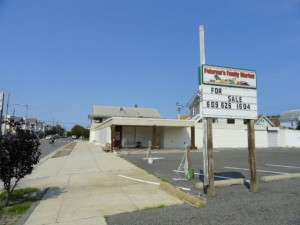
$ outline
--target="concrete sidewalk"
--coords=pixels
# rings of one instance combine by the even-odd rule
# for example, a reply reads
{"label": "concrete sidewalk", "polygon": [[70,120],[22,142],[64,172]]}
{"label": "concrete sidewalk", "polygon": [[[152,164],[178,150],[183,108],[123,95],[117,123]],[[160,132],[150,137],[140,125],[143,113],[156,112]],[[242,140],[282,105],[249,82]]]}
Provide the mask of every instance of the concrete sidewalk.
{"label": "concrete sidewalk", "polygon": [[160,180],[156,177],[137,167],[112,153],[104,153],[100,147],[87,142],[77,141],[77,143],[69,155],[52,158],[50,157],[38,165],[31,175],[26,177],[19,183],[19,187],[26,187],[49,188],[43,199],[39,203],[26,222],[25,225],[40,225],[45,224],[50,225],[54,224],[65,225],[99,225],[106,224],[104,216],[144,209],[150,207],[156,207],[162,205],[170,205],[183,203],[182,201],[171,195],[159,189],[159,185]]}

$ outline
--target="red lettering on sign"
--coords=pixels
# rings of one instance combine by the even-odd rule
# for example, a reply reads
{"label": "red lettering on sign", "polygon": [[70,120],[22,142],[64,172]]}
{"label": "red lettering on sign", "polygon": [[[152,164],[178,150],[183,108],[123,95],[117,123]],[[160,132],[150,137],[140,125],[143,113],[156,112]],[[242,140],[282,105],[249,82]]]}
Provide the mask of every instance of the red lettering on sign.
{"label": "red lettering on sign", "polygon": [[220,75],[224,74],[222,72],[222,70],[218,70],[206,68],[204,68],[204,73],[212,74],[216,74]]}
{"label": "red lettering on sign", "polygon": [[227,71],[227,74],[228,76],[239,77],[239,73],[235,71]]}
{"label": "red lettering on sign", "polygon": [[249,78],[254,79],[255,77],[255,75],[253,74],[242,72],[241,73],[241,77],[245,78]]}

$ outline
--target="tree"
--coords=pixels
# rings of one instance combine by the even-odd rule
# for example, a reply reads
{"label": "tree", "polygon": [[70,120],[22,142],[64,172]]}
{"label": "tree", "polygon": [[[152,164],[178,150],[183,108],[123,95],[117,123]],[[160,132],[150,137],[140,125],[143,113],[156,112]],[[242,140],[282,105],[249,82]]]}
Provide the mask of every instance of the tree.
{"label": "tree", "polygon": [[33,171],[34,166],[38,163],[41,152],[38,148],[40,144],[38,139],[36,135],[27,132],[17,127],[12,134],[8,134],[4,136],[0,136],[0,178],[4,184],[4,188],[7,193],[6,197],[3,203],[5,207],[8,205],[11,195],[17,184],[20,180]]}
{"label": "tree", "polygon": [[79,125],[75,125],[71,130],[72,135],[76,135],[78,137],[82,136],[84,138],[88,138],[89,136],[89,129],[84,128],[84,127]]}
{"label": "tree", "polygon": [[82,134],[84,128],[82,126],[78,125],[74,125],[71,130],[72,135],[77,135],[75,136],[80,137]]}
{"label": "tree", "polygon": [[47,130],[45,133],[45,135],[49,135],[60,134],[58,135],[62,136],[64,135],[66,131],[61,125],[57,124],[56,126],[51,127],[51,129]]}
{"label": "tree", "polygon": [[60,135],[61,136],[63,136],[64,135],[66,131],[65,130],[61,125],[57,124],[55,128],[56,133]]}

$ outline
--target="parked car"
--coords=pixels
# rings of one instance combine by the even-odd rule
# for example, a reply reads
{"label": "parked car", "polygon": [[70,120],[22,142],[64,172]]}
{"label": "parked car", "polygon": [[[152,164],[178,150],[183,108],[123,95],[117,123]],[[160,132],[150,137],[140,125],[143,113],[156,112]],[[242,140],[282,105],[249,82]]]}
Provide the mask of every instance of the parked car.
{"label": "parked car", "polygon": [[72,135],[72,139],[77,139],[77,135]]}
{"label": "parked car", "polygon": [[47,140],[51,140],[52,139],[52,135],[48,135],[44,138]]}

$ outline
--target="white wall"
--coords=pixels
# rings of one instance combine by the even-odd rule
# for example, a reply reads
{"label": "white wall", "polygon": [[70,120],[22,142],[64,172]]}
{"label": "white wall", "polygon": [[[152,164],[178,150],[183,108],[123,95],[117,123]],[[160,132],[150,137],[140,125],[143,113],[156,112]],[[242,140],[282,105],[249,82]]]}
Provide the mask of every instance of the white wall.
{"label": "white wall", "polygon": [[111,142],[111,131],[110,127],[106,127],[106,128],[98,130],[94,130],[90,131],[90,142],[92,142],[101,146],[105,146],[106,144]]}
{"label": "white wall", "polygon": [[[238,125],[234,124],[230,124],[214,123],[213,126],[213,148],[248,148],[248,139],[247,126],[242,124]],[[255,135],[255,143],[258,148],[268,147],[268,137],[267,130],[256,126]],[[203,135],[202,124],[198,123],[195,128],[195,145],[199,148],[203,148]]]}
{"label": "white wall", "polygon": [[151,142],[152,136],[152,128],[150,127],[129,127],[123,126],[122,135],[123,135],[122,138],[125,138],[128,147],[135,147],[136,142],[142,142],[142,147],[147,147],[148,145],[149,139]]}
{"label": "white wall", "polygon": [[96,132],[92,130],[90,130],[89,141],[93,143],[97,142],[96,141],[96,140],[95,136]]}
{"label": "white wall", "polygon": [[[213,124],[213,144],[214,148],[247,148],[248,144],[247,125],[241,125],[219,124]],[[157,131],[159,146],[161,148],[184,148],[184,142],[190,145],[191,135],[190,137],[191,127],[184,128],[172,127],[158,127]],[[142,147],[148,147],[148,141],[152,139],[152,127],[136,127],[136,135],[133,127],[123,127],[123,138],[126,138],[128,144],[134,145],[138,141],[142,141]],[[285,147],[300,147],[300,131],[292,130],[278,130],[278,146]],[[110,143],[111,131],[109,127],[99,130],[90,132],[90,142],[94,142],[104,147],[106,143]],[[264,148],[269,147],[269,135],[265,127],[255,126],[255,142],[257,148]],[[199,148],[203,148],[203,132],[201,123],[197,123],[195,126],[195,145]]]}
{"label": "white wall", "polygon": [[202,148],[203,146],[203,134],[202,123],[196,123],[195,128],[195,146],[198,148]]}
{"label": "white wall", "polygon": [[280,135],[281,147],[300,147],[300,131],[296,130],[280,130]]}
{"label": "white wall", "polygon": [[164,130],[164,148],[175,148],[175,149],[179,148],[183,148],[185,147],[184,142],[185,142],[190,145],[190,128],[183,128],[169,127],[165,127]]}
{"label": "white wall", "polygon": [[[264,130],[255,130],[255,146],[259,148],[264,148],[269,147],[268,144],[268,133],[266,129]],[[248,145],[248,141],[246,146],[247,147]]]}

